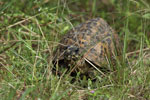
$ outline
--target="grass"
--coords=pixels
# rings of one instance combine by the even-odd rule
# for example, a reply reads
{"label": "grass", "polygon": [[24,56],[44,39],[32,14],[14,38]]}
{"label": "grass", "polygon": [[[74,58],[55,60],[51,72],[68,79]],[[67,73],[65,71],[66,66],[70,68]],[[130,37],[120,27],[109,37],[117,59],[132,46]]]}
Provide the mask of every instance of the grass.
{"label": "grass", "polygon": [[[11,0],[13,1],[5,0],[1,0],[0,3],[0,94],[1,100],[28,100],[32,99],[39,100],[80,100],[85,97],[89,100],[149,100],[150,98],[149,91],[150,93],[150,57],[149,52],[150,40],[149,35],[150,37],[150,9],[150,2],[147,0],[125,0],[121,1],[117,0],[109,0],[103,1],[93,0],[93,2],[90,0],[73,0],[69,1],[65,0],[45,0],[41,1],[35,0],[31,0],[28,2],[24,0]],[[97,17],[101,17],[105,19],[116,31],[118,33],[121,40],[124,41],[123,58],[125,60],[118,62],[124,64],[120,65],[118,64],[116,73],[111,73],[104,77],[98,76],[96,81],[94,82],[89,79],[87,80],[85,76],[82,80],[79,75],[75,76],[76,80],[73,84],[71,81],[73,77],[69,76],[65,73],[65,69],[58,68],[64,73],[60,77],[52,74],[52,70],[53,66],[52,62],[53,56],[53,52],[58,44],[62,36],[68,32],[71,28],[88,19],[94,18]]]}

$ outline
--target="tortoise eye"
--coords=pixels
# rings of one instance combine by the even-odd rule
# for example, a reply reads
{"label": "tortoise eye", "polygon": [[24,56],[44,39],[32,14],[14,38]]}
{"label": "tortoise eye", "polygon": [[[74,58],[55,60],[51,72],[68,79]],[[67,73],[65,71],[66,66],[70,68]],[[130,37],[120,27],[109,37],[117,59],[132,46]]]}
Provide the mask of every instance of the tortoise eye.
{"label": "tortoise eye", "polygon": [[77,53],[79,50],[79,48],[76,48],[75,52]]}

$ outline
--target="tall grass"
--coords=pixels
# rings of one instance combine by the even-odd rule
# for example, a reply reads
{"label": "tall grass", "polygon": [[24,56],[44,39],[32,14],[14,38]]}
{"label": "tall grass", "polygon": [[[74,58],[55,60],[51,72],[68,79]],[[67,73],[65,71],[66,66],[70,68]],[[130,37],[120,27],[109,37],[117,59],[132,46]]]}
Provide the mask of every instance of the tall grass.
{"label": "tall grass", "polygon": [[[1,0],[0,3],[0,100],[13,100],[17,99],[24,100],[36,99],[43,100],[76,100],[81,99],[86,97],[89,100],[149,100],[150,98],[149,94],[150,88],[149,89],[150,81],[149,75],[150,73],[150,57],[149,52],[150,40],[149,35],[150,37],[150,9],[149,11],[150,3],[148,0],[105,0],[83,0],[51,0],[45,0],[41,1],[35,0],[28,1],[22,0],[11,0],[13,1],[5,0]],[[122,41],[124,45],[123,50],[123,59],[122,66],[118,65],[117,73],[110,73],[105,77],[97,76],[97,80],[94,82],[89,79],[85,77],[83,79],[78,75],[75,77],[76,79],[74,83],[71,82],[74,77],[66,75],[65,69],[58,66],[58,70],[61,70],[63,74],[60,76],[54,75],[52,72],[53,65],[52,62],[53,56],[53,52],[58,44],[62,36],[67,33],[69,29],[88,19],[94,18],[95,17],[101,17],[105,19],[116,31]]]}

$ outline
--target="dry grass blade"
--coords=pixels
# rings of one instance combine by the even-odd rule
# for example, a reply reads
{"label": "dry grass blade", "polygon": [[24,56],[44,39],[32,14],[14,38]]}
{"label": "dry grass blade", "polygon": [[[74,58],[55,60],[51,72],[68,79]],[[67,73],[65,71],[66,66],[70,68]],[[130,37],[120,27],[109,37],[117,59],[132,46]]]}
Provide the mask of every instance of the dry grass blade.
{"label": "dry grass blade", "polygon": [[0,32],[4,30],[6,30],[13,27],[22,23],[24,23],[24,22],[36,17],[37,16],[41,15],[41,14],[46,12],[42,12],[40,13],[35,15],[27,18],[23,20],[17,22],[13,24],[6,27],[7,28],[2,28],[0,31]]}
{"label": "dry grass blade", "polygon": [[57,86],[55,90],[54,94],[57,92],[60,85],[61,81],[63,77],[67,71],[67,69],[66,69],[61,76],[57,84]]}
{"label": "dry grass blade", "polygon": [[4,49],[0,50],[0,54],[1,54],[8,50],[17,44],[15,43],[17,42],[13,43],[9,46],[5,47]]}
{"label": "dry grass blade", "polygon": [[29,35],[39,38],[41,36],[36,33],[32,31],[28,28],[25,26],[21,24],[20,24],[23,28],[32,33],[30,35],[28,32],[20,31],[23,33],[27,35]]}
{"label": "dry grass blade", "polygon": [[91,63],[88,59],[84,58],[85,62],[86,61],[99,72],[103,75],[106,76],[103,72],[98,69],[95,65]]}
{"label": "dry grass blade", "polygon": [[78,93],[78,100],[86,100],[87,99],[87,95],[86,90],[79,90],[77,91]]}
{"label": "dry grass blade", "polygon": [[[141,50],[137,50],[137,51],[130,52],[126,54],[126,57],[132,56],[132,55],[140,53],[141,51]],[[150,48],[147,48],[143,49],[142,51],[147,52],[145,51],[150,51]]]}

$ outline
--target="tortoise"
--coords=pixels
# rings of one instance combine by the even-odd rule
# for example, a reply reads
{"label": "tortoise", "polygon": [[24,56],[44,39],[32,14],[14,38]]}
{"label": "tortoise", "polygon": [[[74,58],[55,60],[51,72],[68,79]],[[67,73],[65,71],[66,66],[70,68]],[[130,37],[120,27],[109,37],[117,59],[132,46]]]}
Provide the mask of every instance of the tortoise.
{"label": "tortoise", "polygon": [[[114,59],[122,53],[120,53],[121,49],[120,40],[118,36],[114,31],[107,23],[104,19],[100,18],[93,18],[95,19],[91,19],[85,22],[80,24],[74,28],[72,29],[66,34],[63,37],[60,41],[60,43],[57,47],[56,51],[55,52],[54,60],[55,64],[57,61],[59,64],[59,66],[64,66],[70,68],[72,68],[72,72],[80,72],[83,74],[89,74],[92,70],[103,68],[107,68],[107,67],[111,61],[113,64],[116,60]],[[108,67],[109,70],[112,68]]]}

